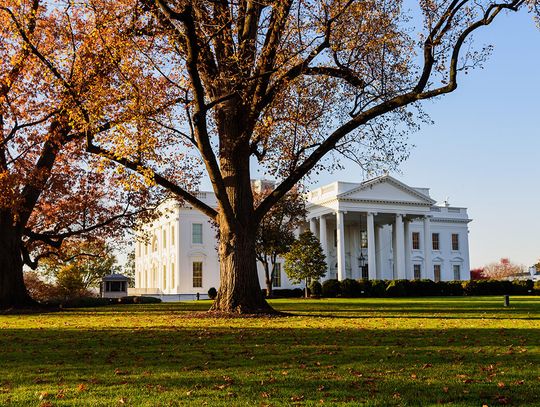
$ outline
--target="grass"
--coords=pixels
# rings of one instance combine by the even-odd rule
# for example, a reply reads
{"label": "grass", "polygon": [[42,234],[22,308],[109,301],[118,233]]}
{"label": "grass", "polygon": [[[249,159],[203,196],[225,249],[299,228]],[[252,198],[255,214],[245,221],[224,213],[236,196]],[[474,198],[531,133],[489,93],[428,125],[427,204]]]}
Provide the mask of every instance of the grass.
{"label": "grass", "polygon": [[209,302],[144,305],[127,305],[36,315],[0,315],[0,406],[190,406],[375,405],[384,406],[449,404],[455,406],[540,405],[540,297],[511,297],[511,308],[503,308],[503,297],[451,298],[391,299],[273,300],[274,308],[297,314],[286,318],[193,318],[192,312],[208,309]]}

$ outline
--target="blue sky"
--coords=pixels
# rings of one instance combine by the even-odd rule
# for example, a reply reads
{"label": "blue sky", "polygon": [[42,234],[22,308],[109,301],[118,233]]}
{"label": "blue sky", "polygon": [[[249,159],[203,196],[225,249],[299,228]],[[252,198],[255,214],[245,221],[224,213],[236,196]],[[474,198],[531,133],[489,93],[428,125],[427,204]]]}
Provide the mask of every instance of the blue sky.
{"label": "blue sky", "polygon": [[[478,45],[491,42],[496,48],[484,67],[462,76],[457,91],[438,100],[425,102],[424,106],[435,123],[410,136],[410,143],[415,145],[408,160],[400,167],[401,173],[391,174],[409,185],[431,188],[431,196],[440,202],[448,196],[451,205],[468,207],[469,215],[473,220],[470,224],[470,250],[471,266],[475,267],[506,257],[519,264],[532,265],[540,256],[540,131],[539,127],[540,109],[540,32],[529,14],[521,13],[502,16],[475,38]],[[351,162],[344,170],[333,174],[322,174],[317,185],[338,180],[358,182],[359,169]]]}

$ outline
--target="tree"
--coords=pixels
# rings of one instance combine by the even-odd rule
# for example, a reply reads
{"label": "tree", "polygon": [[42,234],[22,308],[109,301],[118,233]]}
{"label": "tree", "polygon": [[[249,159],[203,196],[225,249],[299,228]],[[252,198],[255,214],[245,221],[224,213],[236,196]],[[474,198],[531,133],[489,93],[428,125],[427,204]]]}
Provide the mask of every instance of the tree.
{"label": "tree", "polygon": [[[265,273],[265,278],[267,297],[272,295],[273,282],[277,257],[282,255],[289,251],[290,247],[295,242],[295,231],[304,220],[306,211],[303,197],[298,190],[293,190],[283,197],[277,204],[272,207],[262,220],[258,228],[256,236],[256,254],[257,258],[263,265]],[[256,201],[262,201],[266,196],[269,191],[260,191],[259,193],[255,192]]]}
{"label": "tree", "polygon": [[471,269],[470,272],[470,276],[471,280],[483,280],[488,278],[484,275],[484,269],[482,268],[477,268],[475,269]]}
{"label": "tree", "polygon": [[285,256],[285,271],[288,277],[295,285],[305,281],[305,296],[308,297],[308,285],[310,281],[319,279],[325,276],[327,270],[327,266],[325,256],[319,241],[310,231],[301,234],[298,240],[293,243],[289,252]]}
{"label": "tree", "polygon": [[123,272],[124,275],[129,278],[129,287],[134,287],[135,285],[135,250],[131,250],[127,256],[127,260],[122,268]]}
{"label": "tree", "polygon": [[[138,61],[123,57],[127,44],[118,33],[111,32],[105,37],[96,36],[95,26],[99,21],[89,24],[81,10],[66,3],[35,0],[3,0],[0,5],[0,307],[26,306],[34,304],[24,286],[23,267],[36,268],[40,259],[50,256],[59,250],[64,241],[83,235],[90,239],[97,234],[122,235],[122,227],[130,227],[134,224],[131,216],[141,212],[143,203],[152,204],[149,198],[155,189],[146,188],[147,180],[126,175],[124,168],[98,156],[88,154],[83,146],[87,137],[97,137],[105,144],[107,133],[122,132],[135,144],[145,133],[139,129],[151,130],[147,122],[160,107],[160,102],[167,103],[164,92],[149,91],[148,84],[156,85],[156,81],[139,74],[142,68]],[[131,84],[119,86],[119,76]],[[110,54],[113,43],[116,54]],[[64,81],[55,80],[61,75]],[[131,148],[128,142],[123,149]]]}
{"label": "tree", "polygon": [[[139,127],[151,141],[126,150],[124,146],[132,140],[122,132],[115,133],[103,140],[91,134],[86,138],[86,150],[110,159],[162,186],[210,217],[218,225],[221,285],[212,310],[246,313],[273,312],[261,294],[257,273],[255,237],[258,226],[271,208],[306,175],[339,162],[331,160],[341,154],[356,161],[367,171],[398,165],[407,155],[404,135],[426,119],[419,102],[454,91],[457,87],[459,74],[484,63],[490,47],[477,49],[471,41],[474,32],[491,24],[498,15],[527,8],[539,12],[539,0],[444,0],[420,1],[418,6],[423,19],[416,33],[411,29],[410,14],[399,0],[285,0],[264,2],[247,0],[178,0],[96,0],[71,3],[63,12],[86,14],[95,38],[106,39],[119,33],[123,44],[131,43],[130,58],[145,65],[144,76],[155,81],[142,89],[164,90],[179,101],[168,112],[150,123],[169,131],[158,133]],[[217,209],[210,207],[182,183],[184,173],[180,168],[169,177],[163,175],[165,169],[155,165],[189,165],[187,158],[171,160],[170,152],[185,149],[195,152],[201,159],[217,197]],[[278,179],[276,188],[259,204],[255,205],[250,183],[252,161]],[[77,90],[64,85],[74,104],[83,114],[86,108]],[[141,69],[133,69],[128,81],[119,74],[116,91],[131,88],[130,82]],[[56,72],[43,64],[58,83],[65,84],[68,72]],[[36,55],[39,44],[31,39],[27,43]],[[99,51],[108,56],[114,48],[106,46]],[[94,128],[93,117],[85,116],[89,127]]]}
{"label": "tree", "polygon": [[514,264],[507,258],[501,258],[498,263],[492,263],[484,266],[482,275],[489,279],[501,280],[521,274],[525,272],[525,267],[521,265]]}
{"label": "tree", "polygon": [[92,287],[98,287],[103,276],[119,271],[120,267],[117,264],[117,260],[109,244],[104,239],[94,239],[93,241],[81,240],[72,240],[65,243],[55,255],[44,259],[40,268],[47,277],[56,280],[58,286],[62,288],[67,293],[86,290]]}

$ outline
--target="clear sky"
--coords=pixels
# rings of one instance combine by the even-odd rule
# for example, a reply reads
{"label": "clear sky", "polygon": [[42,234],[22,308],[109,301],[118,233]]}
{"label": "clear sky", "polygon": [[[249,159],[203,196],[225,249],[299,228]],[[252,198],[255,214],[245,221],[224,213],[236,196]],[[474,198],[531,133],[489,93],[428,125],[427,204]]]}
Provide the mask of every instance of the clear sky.
{"label": "clear sky", "polygon": [[[462,76],[457,91],[438,100],[425,102],[424,106],[435,123],[410,136],[410,142],[415,145],[408,160],[401,167],[401,173],[392,173],[395,177],[412,186],[431,188],[431,196],[441,202],[448,196],[451,205],[467,207],[472,221],[470,225],[470,249],[471,267],[477,267],[506,256],[518,263],[531,266],[540,256],[540,131],[539,127],[540,109],[540,32],[529,14],[521,13],[503,16],[477,36],[476,44],[492,43],[496,48],[484,67]],[[361,176],[357,167],[351,163],[341,172],[320,175],[318,185],[338,180],[358,182]]]}

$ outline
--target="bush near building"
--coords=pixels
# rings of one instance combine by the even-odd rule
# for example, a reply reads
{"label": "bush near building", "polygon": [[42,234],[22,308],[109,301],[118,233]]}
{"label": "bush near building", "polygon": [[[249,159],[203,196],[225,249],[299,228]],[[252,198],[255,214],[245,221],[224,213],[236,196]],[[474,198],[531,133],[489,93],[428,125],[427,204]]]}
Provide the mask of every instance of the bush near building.
{"label": "bush near building", "polygon": [[522,295],[533,294],[540,295],[540,282],[535,283],[530,280],[501,281],[497,280],[446,281],[434,282],[428,279],[418,280],[358,280],[348,279],[341,281],[331,279],[322,282],[322,297],[330,298],[341,297],[346,298],[369,297],[411,297],[434,296],[459,296],[466,295],[470,296],[499,295]]}

